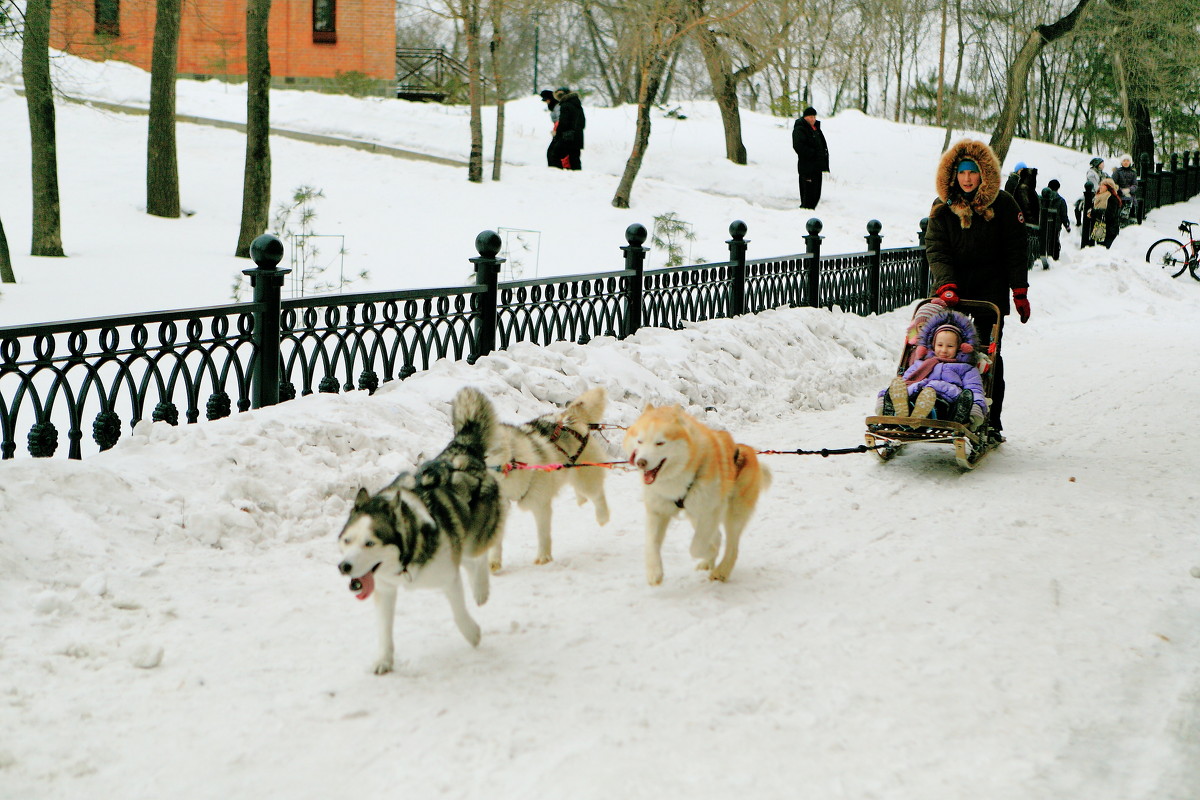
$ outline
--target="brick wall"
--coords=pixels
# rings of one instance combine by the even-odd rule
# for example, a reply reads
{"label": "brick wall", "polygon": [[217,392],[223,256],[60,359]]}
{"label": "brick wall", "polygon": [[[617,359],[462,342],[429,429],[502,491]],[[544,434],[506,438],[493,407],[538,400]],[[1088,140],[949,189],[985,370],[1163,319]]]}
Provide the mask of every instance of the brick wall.
{"label": "brick wall", "polygon": [[[336,43],[313,43],[311,0],[272,0],[270,23],[270,57],[274,84],[316,87],[342,73],[357,72],[376,80],[382,88],[395,85],[395,54],[394,8],[392,0],[338,0],[336,11]],[[150,70],[155,16],[155,0],[120,0],[120,35],[99,37],[94,34],[94,3],[89,0],[56,0],[52,12],[51,47],[94,60],[119,60]],[[236,79],[245,77],[245,24],[246,0],[189,0],[183,4],[178,67],[179,76],[211,76]]]}

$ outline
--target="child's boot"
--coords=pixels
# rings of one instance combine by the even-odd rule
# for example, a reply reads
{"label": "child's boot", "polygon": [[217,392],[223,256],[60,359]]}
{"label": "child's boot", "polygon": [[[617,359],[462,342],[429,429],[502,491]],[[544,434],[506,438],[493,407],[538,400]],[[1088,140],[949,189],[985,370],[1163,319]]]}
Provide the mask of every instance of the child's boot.
{"label": "child's boot", "polygon": [[932,386],[927,386],[918,393],[913,405],[911,416],[915,418],[928,418],[935,404],[937,399],[935,391]]}
{"label": "child's boot", "polygon": [[[885,415],[909,416],[909,408],[907,385],[902,376],[896,376],[890,384],[885,401]],[[887,406],[889,399],[892,409],[891,415],[887,410]]]}
{"label": "child's boot", "polygon": [[965,424],[969,421],[972,407],[974,403],[974,396],[971,390],[964,389],[955,400],[952,405],[950,419],[955,422]]}

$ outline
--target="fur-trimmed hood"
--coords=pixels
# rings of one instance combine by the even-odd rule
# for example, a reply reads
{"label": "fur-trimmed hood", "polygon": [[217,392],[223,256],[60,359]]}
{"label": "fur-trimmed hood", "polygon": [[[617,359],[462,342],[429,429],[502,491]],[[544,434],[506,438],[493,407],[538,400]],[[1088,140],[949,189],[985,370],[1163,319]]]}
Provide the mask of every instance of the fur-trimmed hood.
{"label": "fur-trimmed hood", "polygon": [[[935,177],[935,184],[938,197],[958,218],[962,228],[969,228],[975,214],[990,222],[995,213],[991,207],[1001,191],[1002,175],[1000,163],[992,149],[985,142],[969,139],[963,139],[953,145],[941,156]],[[981,181],[979,188],[969,197],[963,193],[957,182],[957,164],[964,159],[971,159],[979,166]]]}
{"label": "fur-trimmed hood", "polygon": [[921,328],[918,339],[917,360],[923,359],[932,349],[932,342],[937,329],[946,325],[952,325],[960,331],[961,342],[956,360],[966,363],[973,363],[979,343],[978,333],[971,318],[961,312],[945,310],[930,317]]}

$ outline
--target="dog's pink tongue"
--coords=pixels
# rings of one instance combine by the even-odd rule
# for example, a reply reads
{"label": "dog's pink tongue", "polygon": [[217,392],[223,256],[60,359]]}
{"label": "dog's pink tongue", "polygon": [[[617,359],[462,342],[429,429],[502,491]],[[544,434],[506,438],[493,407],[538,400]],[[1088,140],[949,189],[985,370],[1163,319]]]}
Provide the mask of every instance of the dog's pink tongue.
{"label": "dog's pink tongue", "polygon": [[662,465],[661,463],[660,465],[652,470],[645,471],[643,474],[643,482],[648,485],[653,483],[656,480],[657,474]]}
{"label": "dog's pink tongue", "polygon": [[360,578],[351,580],[351,591],[357,591],[356,598],[360,600],[366,600],[372,593],[375,586],[375,581],[373,572],[369,572]]}

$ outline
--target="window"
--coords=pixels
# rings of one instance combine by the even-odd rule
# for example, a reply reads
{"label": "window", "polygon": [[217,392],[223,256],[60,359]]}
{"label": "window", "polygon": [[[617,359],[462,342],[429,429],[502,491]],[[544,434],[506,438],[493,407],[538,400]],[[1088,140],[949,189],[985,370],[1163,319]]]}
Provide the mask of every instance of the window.
{"label": "window", "polygon": [[116,36],[120,35],[119,16],[119,0],[94,0],[94,34],[99,35]]}
{"label": "window", "polygon": [[336,0],[314,0],[313,7],[313,42],[318,43],[336,43]]}

